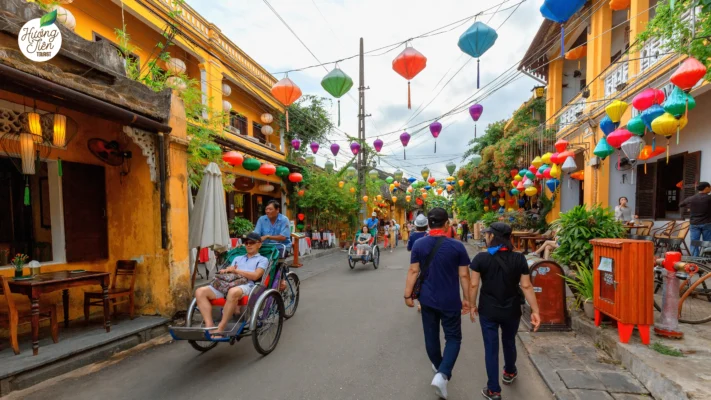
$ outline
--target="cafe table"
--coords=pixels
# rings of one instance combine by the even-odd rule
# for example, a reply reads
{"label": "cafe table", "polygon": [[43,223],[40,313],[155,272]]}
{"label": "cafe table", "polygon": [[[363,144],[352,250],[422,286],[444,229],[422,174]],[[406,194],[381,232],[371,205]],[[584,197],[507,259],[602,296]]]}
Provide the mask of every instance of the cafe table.
{"label": "cafe table", "polygon": [[31,279],[15,280],[10,278],[8,282],[11,292],[19,294],[23,294],[29,297],[31,302],[31,323],[33,355],[37,355],[39,350],[39,301],[40,295],[62,290],[63,296],[64,325],[68,327],[69,301],[69,289],[73,287],[92,285],[98,285],[102,286],[103,298],[104,324],[106,332],[110,332],[110,320],[108,294],[108,289],[110,282],[110,273],[94,271],[69,271],[65,270],[34,275]]}

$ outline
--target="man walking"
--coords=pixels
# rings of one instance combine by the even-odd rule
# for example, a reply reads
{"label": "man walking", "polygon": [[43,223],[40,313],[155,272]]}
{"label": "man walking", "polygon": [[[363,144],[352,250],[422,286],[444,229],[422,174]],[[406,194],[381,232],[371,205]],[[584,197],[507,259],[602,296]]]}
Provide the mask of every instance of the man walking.
{"label": "man walking", "polygon": [[[512,230],[508,224],[496,222],[483,231],[488,248],[474,257],[470,266],[473,271],[471,278],[471,286],[468,292],[471,307],[470,312],[471,322],[478,314],[484,342],[486,370],[488,378],[487,387],[482,389],[482,395],[488,400],[501,400],[501,388],[499,384],[499,329],[501,329],[501,339],[504,355],[503,384],[511,384],[517,376],[516,361],[517,356],[515,337],[520,323],[523,295],[532,309],[531,320],[535,332],[540,324],[539,310],[529,275],[529,268],[525,257],[520,253],[514,252],[510,237]],[[480,278],[483,283],[479,294]]]}
{"label": "man walking", "polygon": [[[416,283],[420,284],[419,296],[426,350],[435,374],[431,384],[434,388],[436,394],[442,398],[447,399],[447,385],[452,376],[452,371],[459,353],[461,344],[461,314],[469,311],[469,302],[460,298],[458,282],[466,295],[470,282],[468,267],[469,262],[468,255],[462,243],[445,237],[449,224],[447,212],[442,208],[434,208],[429,212],[427,217],[430,229],[429,236],[418,239],[412,247],[410,268],[408,272],[404,294],[405,302],[408,307],[414,307],[413,293],[417,297]],[[440,323],[444,332],[445,340],[444,352],[442,352],[440,341]]]}
{"label": "man walking", "polygon": [[[697,186],[697,194],[685,199],[679,203],[679,208],[688,206],[690,209],[690,224],[691,242],[701,240],[702,236],[704,241],[711,241],[711,194],[711,185],[707,182],[700,182]],[[699,255],[699,249],[696,245],[691,247],[693,257]]]}
{"label": "man walking", "polygon": [[469,228],[468,224],[466,220],[464,220],[461,222],[462,230],[462,235],[461,240],[465,242],[468,242]]}

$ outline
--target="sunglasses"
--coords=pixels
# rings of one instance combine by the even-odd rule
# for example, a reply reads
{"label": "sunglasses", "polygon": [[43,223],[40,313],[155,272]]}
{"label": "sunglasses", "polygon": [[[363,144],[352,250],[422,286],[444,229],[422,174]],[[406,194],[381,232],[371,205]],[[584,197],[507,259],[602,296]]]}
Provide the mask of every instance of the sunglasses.
{"label": "sunglasses", "polygon": [[248,240],[243,243],[246,245],[253,245],[258,243],[257,241],[249,240]]}

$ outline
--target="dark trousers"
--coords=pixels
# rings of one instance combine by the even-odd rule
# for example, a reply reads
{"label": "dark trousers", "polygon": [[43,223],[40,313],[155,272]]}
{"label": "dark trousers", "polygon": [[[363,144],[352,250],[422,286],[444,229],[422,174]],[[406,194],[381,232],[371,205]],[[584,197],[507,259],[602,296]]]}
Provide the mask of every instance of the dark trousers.
{"label": "dark trousers", "polygon": [[[426,350],[430,360],[437,370],[451,380],[452,371],[457,359],[460,350],[462,337],[461,328],[461,311],[443,311],[421,305],[421,311]],[[442,352],[440,341],[440,322],[444,332],[445,340],[444,352]]]}
{"label": "dark trousers", "polygon": [[501,339],[505,361],[504,368],[505,372],[510,373],[517,373],[516,364],[517,355],[515,338],[520,322],[520,317],[512,318],[488,318],[480,315],[479,319],[481,327],[485,350],[485,362],[488,379],[487,386],[491,392],[501,392],[501,387],[499,383],[499,327],[501,330]]}

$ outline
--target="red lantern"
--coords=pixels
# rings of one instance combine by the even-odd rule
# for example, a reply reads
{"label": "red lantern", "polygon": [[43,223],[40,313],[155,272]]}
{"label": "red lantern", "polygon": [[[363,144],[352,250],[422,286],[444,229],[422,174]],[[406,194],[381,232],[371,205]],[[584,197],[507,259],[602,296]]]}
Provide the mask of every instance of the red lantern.
{"label": "red lantern", "polygon": [[244,156],[239,153],[235,151],[231,151],[224,153],[222,157],[223,161],[232,166],[241,166],[244,160]]}
{"label": "red lantern", "polygon": [[483,201],[484,204],[486,205],[490,204],[490,200],[487,198],[486,197]]}
{"label": "red lantern", "polygon": [[536,172],[535,175],[537,179],[543,179],[544,177],[544,175],[542,173],[538,172]]}
{"label": "red lantern", "polygon": [[498,210],[499,206],[498,204],[494,204],[490,207],[495,211]]}
{"label": "red lantern", "polygon": [[684,61],[680,67],[676,70],[670,78],[671,82],[686,92],[690,91],[705,75],[707,71],[706,67],[696,59],[691,57]]}
{"label": "red lantern", "polygon": [[554,164],[560,164],[561,162],[559,158],[559,152],[555,152],[557,153],[552,154],[550,158],[551,163]]}
{"label": "red lantern", "polygon": [[560,153],[559,152],[558,159],[563,164],[568,157],[572,157],[575,158],[575,152],[573,151],[568,150]]}
{"label": "red lantern", "polygon": [[619,149],[624,142],[631,138],[632,133],[625,129],[617,129],[611,133],[607,136],[607,140],[608,144],[614,148]]}
{"label": "red lantern", "polygon": [[531,173],[535,174],[537,172],[537,168],[535,166],[531,165],[528,169]]}
{"label": "red lantern", "polygon": [[427,58],[412,47],[406,47],[392,62],[393,71],[394,70],[408,81],[408,109],[411,109],[411,100],[410,81],[426,67]]}
{"label": "red lantern", "polygon": [[306,216],[302,213],[299,213],[297,216],[299,220],[299,221],[303,221],[305,217]]}
{"label": "red lantern", "polygon": [[416,204],[420,206],[424,204],[423,200],[420,198],[416,198]]}
{"label": "red lantern", "polygon": [[294,183],[298,183],[302,181],[303,179],[303,178],[302,174],[295,172],[293,172],[289,174],[288,178],[290,182]]}
{"label": "red lantern", "polygon": [[518,170],[516,169],[512,169],[511,171],[510,169],[510,174],[513,179],[518,173]]}
{"label": "red lantern", "polygon": [[555,143],[554,147],[556,148],[557,152],[561,153],[565,151],[567,148],[569,144],[570,143],[566,140],[564,139],[560,139]]}
{"label": "red lantern", "polygon": [[525,188],[522,181],[519,181],[516,188],[518,190],[521,192],[522,192],[526,189]]}
{"label": "red lantern", "polygon": [[267,176],[272,175],[276,173],[276,167],[271,164],[265,163],[260,166],[259,171],[262,174]]}
{"label": "red lantern", "polygon": [[514,198],[510,198],[508,201],[508,202],[510,205],[514,205],[515,204],[515,200]]}
{"label": "red lantern", "polygon": [[304,196],[305,192],[306,191],[302,189],[298,191],[297,194],[300,197]]}
{"label": "red lantern", "polygon": [[430,177],[428,180],[429,183],[431,184],[435,183],[436,179],[434,177]]}
{"label": "red lantern", "polygon": [[543,173],[544,178],[549,179],[551,179],[552,178],[550,172],[551,174],[551,168],[547,168]]}

